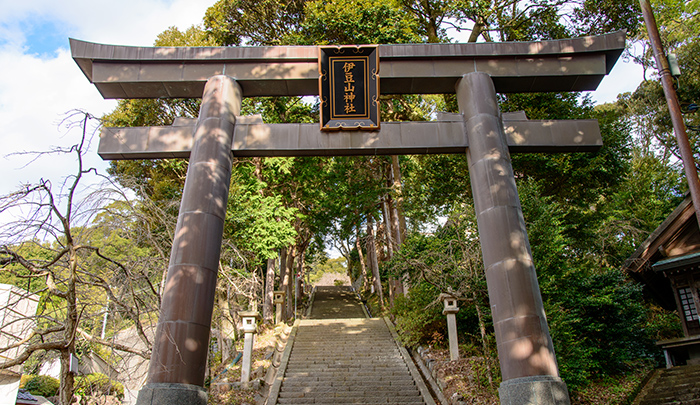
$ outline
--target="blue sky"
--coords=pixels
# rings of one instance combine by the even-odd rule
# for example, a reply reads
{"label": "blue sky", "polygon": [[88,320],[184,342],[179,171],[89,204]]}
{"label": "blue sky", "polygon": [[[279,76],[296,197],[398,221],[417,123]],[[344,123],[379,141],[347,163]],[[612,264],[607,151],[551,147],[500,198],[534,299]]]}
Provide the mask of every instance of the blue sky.
{"label": "blue sky", "polygon": [[[117,102],[113,100],[103,100],[97,91],[87,80],[70,57],[68,46],[69,37],[100,43],[148,46],[152,44],[157,34],[174,25],[182,29],[200,23],[205,11],[216,0],[123,0],[118,2],[97,0],[0,0],[0,146],[0,194],[4,195],[14,190],[22,183],[35,182],[48,175],[56,185],[74,169],[73,158],[42,160],[27,166],[28,156],[5,156],[11,152],[45,150],[56,145],[68,145],[80,136],[59,125],[65,113],[73,109],[83,109],[98,117],[112,110]],[[600,91],[594,93],[593,98],[599,101],[613,101],[620,91],[632,91],[642,79],[640,69],[619,62],[611,76],[604,80]],[[88,155],[88,164],[103,170],[108,166],[93,152]],[[96,141],[91,147],[96,150]],[[47,172],[47,163],[52,169]]]}
{"label": "blue sky", "polygon": [[43,58],[49,58],[55,56],[59,48],[66,46],[66,39],[72,29],[59,21],[41,18],[36,20],[24,20],[19,24],[20,28],[26,35],[24,49],[25,53]]}

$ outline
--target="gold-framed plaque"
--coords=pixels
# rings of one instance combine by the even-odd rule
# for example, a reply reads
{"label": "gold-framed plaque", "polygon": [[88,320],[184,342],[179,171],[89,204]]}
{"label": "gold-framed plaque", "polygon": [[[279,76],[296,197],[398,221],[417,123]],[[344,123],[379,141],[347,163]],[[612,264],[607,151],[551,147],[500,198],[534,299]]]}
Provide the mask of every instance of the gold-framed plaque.
{"label": "gold-framed plaque", "polygon": [[380,125],[379,118],[379,59],[377,46],[337,46],[333,47],[319,47],[319,76],[320,120],[321,130],[327,131],[342,130],[378,130]]}

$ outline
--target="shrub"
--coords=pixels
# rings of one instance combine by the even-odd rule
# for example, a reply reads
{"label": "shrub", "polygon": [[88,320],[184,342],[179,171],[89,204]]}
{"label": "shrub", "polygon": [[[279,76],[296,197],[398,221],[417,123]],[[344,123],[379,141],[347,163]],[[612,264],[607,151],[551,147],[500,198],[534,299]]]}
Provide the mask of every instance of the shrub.
{"label": "shrub", "polygon": [[23,387],[33,395],[38,395],[46,397],[56,396],[60,385],[60,384],[58,379],[48,376],[44,376],[41,375],[37,376],[33,376],[25,382],[27,383]]}
{"label": "shrub", "polygon": [[424,283],[421,283],[411,289],[408,297],[401,295],[396,297],[394,304],[393,312],[400,338],[406,346],[413,347],[423,344],[435,344],[445,340],[445,318],[441,311],[442,307],[439,305],[430,305],[437,297],[439,293],[434,287]]}
{"label": "shrub", "polygon": [[121,399],[124,395],[124,388],[122,384],[116,381],[110,379],[105,375],[101,373],[94,373],[83,376],[77,377],[75,386],[76,388],[76,394],[83,396],[90,396],[113,395]]}
{"label": "shrub", "polygon": [[572,391],[586,385],[588,381],[606,376],[617,375],[627,372],[636,361],[653,359],[653,345],[644,326],[648,313],[644,305],[640,285],[627,281],[623,273],[617,269],[605,269],[597,274],[570,273],[560,279],[558,285],[558,302],[555,307],[550,301],[549,316],[552,335],[559,363],[561,375]]}
{"label": "shrub", "polygon": [[32,379],[36,377],[36,375],[30,374],[23,374],[21,377],[20,381],[20,385],[19,388],[24,389],[27,382]]}

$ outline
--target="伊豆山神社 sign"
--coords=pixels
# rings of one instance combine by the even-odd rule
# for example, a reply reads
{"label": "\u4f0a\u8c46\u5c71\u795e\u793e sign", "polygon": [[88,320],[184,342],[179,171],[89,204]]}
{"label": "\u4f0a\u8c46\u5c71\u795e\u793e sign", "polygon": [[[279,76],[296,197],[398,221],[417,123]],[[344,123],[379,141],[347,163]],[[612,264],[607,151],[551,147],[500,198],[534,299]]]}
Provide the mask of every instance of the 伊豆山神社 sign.
{"label": "\u4f0a\u8c46\u5c71\u795e\u793e sign", "polygon": [[319,47],[319,92],[321,104],[320,112],[321,130],[360,129],[375,130],[379,129],[379,79],[378,75],[379,67],[377,46],[347,46],[343,47]]}

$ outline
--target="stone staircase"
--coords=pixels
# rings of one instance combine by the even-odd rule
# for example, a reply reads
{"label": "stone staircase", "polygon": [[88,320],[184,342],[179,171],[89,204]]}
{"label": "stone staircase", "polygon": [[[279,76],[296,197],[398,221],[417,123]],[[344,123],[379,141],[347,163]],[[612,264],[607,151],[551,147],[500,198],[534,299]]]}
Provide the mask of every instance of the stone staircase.
{"label": "stone staircase", "polygon": [[346,310],[336,311],[328,308],[314,312],[321,305],[327,305],[331,302],[338,302],[337,297],[318,300],[322,295],[332,296],[334,291],[327,291],[314,298],[312,313],[320,316],[333,315],[334,319],[309,319],[298,321],[280,365],[280,374],[271,389],[267,404],[424,404],[431,405],[435,404],[419,373],[404,348],[396,343],[396,333],[389,321],[381,318],[342,318],[346,314],[353,314],[362,313],[361,305],[358,300],[349,299],[347,293],[341,290],[338,294]]}
{"label": "stone staircase", "polygon": [[691,366],[680,366],[658,371],[647,384],[633,404],[640,405],[700,405],[700,365],[693,365]]}

